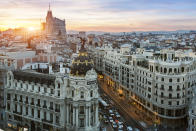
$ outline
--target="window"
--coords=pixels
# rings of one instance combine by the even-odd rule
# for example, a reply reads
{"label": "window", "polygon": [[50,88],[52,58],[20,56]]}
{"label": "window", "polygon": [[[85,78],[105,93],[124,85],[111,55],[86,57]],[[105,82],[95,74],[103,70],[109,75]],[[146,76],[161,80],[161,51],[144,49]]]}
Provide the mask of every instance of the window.
{"label": "window", "polygon": [[52,88],[51,90],[51,94],[54,94],[54,90]]}
{"label": "window", "polygon": [[161,78],[162,81],[164,81],[164,78]]}
{"label": "window", "polygon": [[179,105],[179,101],[177,101],[177,105]]}
{"label": "window", "polygon": [[90,92],[90,97],[93,97],[93,91]]}
{"label": "window", "polygon": [[53,119],[53,115],[54,114],[50,113],[50,120],[52,123]]}
{"label": "window", "polygon": [[164,104],[164,102],[165,101],[161,100],[161,104]]}
{"label": "window", "polygon": [[47,88],[44,88],[44,93],[47,93]]}
{"label": "window", "polygon": [[44,112],[44,120],[46,120],[46,112]]}
{"label": "window", "polygon": [[60,98],[60,91],[58,91],[58,95]]}
{"label": "window", "polygon": [[80,114],[84,114],[84,106],[80,106]]}
{"label": "window", "polygon": [[172,79],[170,77],[169,82],[172,82]]}
{"label": "window", "polygon": [[169,86],[169,91],[172,91],[172,86]]}
{"label": "window", "polygon": [[32,109],[32,113],[31,111],[32,114],[32,117],[34,117],[34,109]]}
{"label": "window", "polygon": [[7,100],[11,100],[9,99],[11,98],[9,92],[7,95]]}
{"label": "window", "polygon": [[178,77],[177,82],[180,82],[180,79]]}
{"label": "window", "polygon": [[80,119],[80,127],[84,127],[84,119],[82,119],[84,118]]}
{"label": "window", "polygon": [[59,124],[59,118],[60,117],[56,116],[56,123]]}
{"label": "window", "polygon": [[58,88],[60,88],[60,83],[58,83]]}
{"label": "window", "polygon": [[172,94],[170,92],[169,94],[169,98],[172,98]]}
{"label": "window", "polygon": [[170,101],[169,100],[168,105],[172,105],[172,102]]}
{"label": "window", "polygon": [[74,90],[72,90],[72,97],[74,97]]}
{"label": "window", "polygon": [[26,115],[28,115],[28,107],[26,107]]}
{"label": "window", "polygon": [[38,110],[38,118],[40,118],[40,110]]}
{"label": "window", "polygon": [[81,98],[84,98],[84,92],[82,90],[80,96],[81,94]]}
{"label": "window", "polygon": [[7,103],[7,110],[10,110],[10,105],[11,104]]}

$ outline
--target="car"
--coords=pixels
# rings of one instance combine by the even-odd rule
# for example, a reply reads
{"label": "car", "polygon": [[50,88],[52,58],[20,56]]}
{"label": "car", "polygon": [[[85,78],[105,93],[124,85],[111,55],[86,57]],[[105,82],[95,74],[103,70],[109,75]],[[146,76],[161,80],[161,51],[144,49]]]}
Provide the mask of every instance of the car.
{"label": "car", "polygon": [[114,128],[117,128],[117,124],[112,124],[113,129]]}
{"label": "car", "polygon": [[109,122],[107,118],[104,122],[107,123]]}
{"label": "car", "polygon": [[141,131],[137,128],[134,128],[134,131]]}
{"label": "car", "polygon": [[122,117],[120,115],[116,115],[117,119],[118,118]]}
{"label": "car", "polygon": [[109,110],[109,113],[112,114],[114,112],[111,110]]}
{"label": "car", "polygon": [[105,119],[107,119],[107,116],[105,115],[102,117]]}
{"label": "car", "polygon": [[113,123],[114,122],[112,117],[109,117],[109,122]]}
{"label": "car", "polygon": [[127,131],[133,131],[133,128],[130,126],[128,126],[127,129]]}
{"label": "car", "polygon": [[124,122],[118,121],[118,125],[123,125],[123,123]]}
{"label": "car", "polygon": [[113,117],[115,115],[112,113],[109,115]]}
{"label": "car", "polygon": [[114,122],[112,118],[110,121],[109,119],[110,123],[112,123]]}
{"label": "car", "polygon": [[123,129],[123,125],[119,125],[118,127],[119,129]]}

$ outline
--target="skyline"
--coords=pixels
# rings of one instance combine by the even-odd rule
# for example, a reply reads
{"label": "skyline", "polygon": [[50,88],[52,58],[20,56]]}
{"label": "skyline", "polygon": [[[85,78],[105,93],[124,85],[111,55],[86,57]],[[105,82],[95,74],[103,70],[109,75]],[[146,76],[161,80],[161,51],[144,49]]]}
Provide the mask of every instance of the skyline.
{"label": "skyline", "polygon": [[163,1],[149,0],[123,0],[119,1],[115,0],[92,0],[94,1],[86,0],[81,1],[73,0],[32,0],[8,0],[6,1],[0,1],[0,28],[2,29],[22,27],[30,27],[39,28],[41,22],[45,21],[45,19],[48,8],[49,2],[51,5],[51,9],[53,12],[53,16],[66,20],[66,24],[67,30],[86,31],[94,31],[117,32],[147,31],[157,31],[161,30],[163,31],[186,30],[196,30],[196,16],[193,14],[196,14],[196,1],[192,0],[172,0],[174,1],[167,0]]}

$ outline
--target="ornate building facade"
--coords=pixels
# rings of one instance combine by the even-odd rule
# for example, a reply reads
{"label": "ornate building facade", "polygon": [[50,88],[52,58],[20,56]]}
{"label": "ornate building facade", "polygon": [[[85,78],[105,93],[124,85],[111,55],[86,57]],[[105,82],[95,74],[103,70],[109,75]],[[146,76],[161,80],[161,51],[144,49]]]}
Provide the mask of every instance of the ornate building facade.
{"label": "ornate building facade", "polygon": [[142,53],[124,54],[117,50],[109,48],[98,48],[92,51],[92,56],[94,57],[94,61],[95,69],[101,72],[104,76],[104,80],[107,85],[117,93],[119,93],[127,99],[135,102],[137,107],[141,109],[149,116],[152,118],[155,124],[162,125],[166,127],[178,128],[181,127],[186,127],[187,123],[185,123],[188,115],[187,110],[191,102],[193,89],[195,89],[196,85],[196,59],[192,57],[188,57],[178,56],[174,50],[162,50],[158,53],[152,52],[149,54]]}
{"label": "ornate building facade", "polygon": [[13,125],[18,128],[27,128],[30,130],[45,130],[86,131],[99,131],[98,106],[98,96],[97,75],[92,67],[93,61],[89,59],[89,57],[85,49],[82,47],[78,56],[73,61],[70,73],[68,73],[61,63],[59,67],[58,65],[60,71],[55,73],[56,67],[53,71],[51,65],[38,66],[38,69],[31,66],[31,69],[34,68],[34,71],[30,70],[16,71],[9,71],[7,75],[7,85],[5,89],[7,102],[6,103],[6,113],[8,120],[8,125],[12,127]]}

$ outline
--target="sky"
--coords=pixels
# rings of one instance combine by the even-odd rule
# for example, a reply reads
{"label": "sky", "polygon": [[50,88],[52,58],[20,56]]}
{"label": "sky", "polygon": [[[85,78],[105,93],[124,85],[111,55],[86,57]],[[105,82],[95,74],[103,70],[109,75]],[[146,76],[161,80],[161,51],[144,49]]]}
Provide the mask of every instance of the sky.
{"label": "sky", "polygon": [[66,20],[66,26],[67,30],[88,31],[122,32],[143,31],[163,31],[186,30],[196,30],[196,0],[0,0],[0,29],[23,27],[29,27],[40,28],[40,23],[45,21],[49,3],[51,4],[51,9],[55,17]]}

